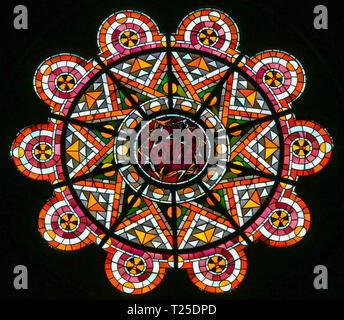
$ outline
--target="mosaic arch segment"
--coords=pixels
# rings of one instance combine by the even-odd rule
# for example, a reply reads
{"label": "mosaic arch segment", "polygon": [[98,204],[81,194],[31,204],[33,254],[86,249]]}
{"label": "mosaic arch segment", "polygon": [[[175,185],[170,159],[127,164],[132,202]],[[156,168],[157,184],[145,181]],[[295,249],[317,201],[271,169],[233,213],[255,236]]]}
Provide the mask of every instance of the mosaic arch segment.
{"label": "mosaic arch segment", "polygon": [[[129,10],[117,12],[104,20],[98,32],[99,54],[88,60],[71,53],[56,54],[43,61],[34,75],[34,88],[37,94],[50,108],[51,113],[47,123],[28,127],[19,132],[11,148],[11,155],[18,169],[32,179],[50,181],[54,196],[43,206],[38,219],[39,231],[51,247],[66,251],[77,250],[94,243],[108,252],[104,267],[108,279],[118,290],[130,294],[141,294],[151,291],[161,282],[168,269],[185,269],[192,282],[202,290],[215,293],[229,292],[236,288],[244,278],[247,267],[245,248],[259,240],[271,246],[284,247],[295,244],[305,236],[310,226],[311,215],[306,205],[296,192],[298,177],[317,173],[330,160],[333,143],[327,131],[315,122],[296,119],[291,102],[300,97],[305,87],[305,73],[300,62],[290,54],[279,50],[267,50],[250,57],[239,51],[239,28],[228,14],[214,9],[201,9],[188,14],[178,26],[176,33],[162,34],[154,21],[144,13]],[[173,142],[173,129],[184,129],[193,140],[170,150],[170,145],[154,143],[153,136],[155,129],[167,131]],[[177,157],[191,156],[191,163],[171,161],[163,164],[158,158],[166,156],[171,152]],[[211,162],[207,152],[199,153],[196,145],[211,146],[216,162]],[[206,133],[203,137],[194,139],[196,130]],[[145,148],[152,150],[148,157],[141,151]],[[125,161],[133,154],[136,163]],[[217,135],[212,145],[210,133]],[[134,143],[130,143],[130,135],[135,136]]]}

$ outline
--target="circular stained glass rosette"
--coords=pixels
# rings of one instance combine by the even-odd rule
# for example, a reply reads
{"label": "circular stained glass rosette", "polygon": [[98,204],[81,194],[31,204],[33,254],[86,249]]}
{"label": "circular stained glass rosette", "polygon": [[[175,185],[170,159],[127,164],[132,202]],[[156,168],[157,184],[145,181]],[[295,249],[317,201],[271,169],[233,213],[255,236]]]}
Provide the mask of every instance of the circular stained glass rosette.
{"label": "circular stained glass rosette", "polygon": [[295,244],[305,236],[310,226],[310,215],[306,205],[298,196],[295,190],[299,176],[310,175],[322,169],[330,159],[333,144],[328,132],[315,122],[296,119],[292,103],[305,89],[305,73],[299,61],[287,52],[268,50],[249,57],[238,51],[239,35],[237,26],[227,14],[218,10],[205,9],[192,12],[181,21],[176,33],[169,36],[160,33],[154,21],[145,14],[135,11],[120,11],[107,18],[100,27],[98,34],[99,55],[89,61],[73,54],[57,54],[42,62],[34,75],[34,88],[39,97],[51,107],[49,123],[25,128],[18,135],[11,148],[12,159],[22,173],[34,179],[51,181],[55,195],[42,209],[39,216],[39,230],[50,246],[63,250],[77,250],[93,242],[108,252],[104,268],[110,281],[117,289],[127,293],[140,294],[150,291],[160,283],[168,269],[185,269],[192,282],[202,290],[219,293],[233,290],[244,278],[247,266],[244,249],[259,239],[271,246],[283,247]]}

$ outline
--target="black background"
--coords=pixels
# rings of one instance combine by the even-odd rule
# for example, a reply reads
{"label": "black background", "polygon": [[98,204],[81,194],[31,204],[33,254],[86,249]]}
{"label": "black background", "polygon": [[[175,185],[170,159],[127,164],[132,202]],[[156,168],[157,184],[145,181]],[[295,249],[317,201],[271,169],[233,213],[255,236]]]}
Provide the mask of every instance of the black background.
{"label": "black background", "polygon": [[[342,16],[335,3],[311,1],[229,1],[110,1],[91,0],[85,1],[12,1],[1,7],[2,22],[1,75],[1,142],[0,273],[0,299],[105,299],[133,301],[170,299],[205,300],[230,300],[343,299],[343,229],[343,140],[343,32]],[[218,8],[229,14],[237,24],[240,32],[240,50],[249,56],[266,49],[278,49],[287,51],[300,60],[306,72],[307,81],[304,93],[293,105],[297,119],[314,120],[326,128],[333,138],[335,147],[330,162],[324,170],[312,176],[301,178],[295,190],[309,207],[312,219],[310,231],[300,243],[289,248],[271,248],[259,242],[247,250],[248,270],[244,280],[232,293],[217,295],[201,292],[189,279],[185,271],[168,271],[163,281],[156,289],[142,296],[132,297],[117,291],[107,279],[104,269],[106,252],[92,245],[75,252],[66,253],[49,247],[38,231],[38,215],[41,208],[52,195],[49,183],[31,180],[19,173],[9,155],[11,143],[22,128],[35,124],[46,123],[49,109],[35,94],[32,83],[35,70],[44,59],[56,53],[74,53],[88,59],[98,53],[96,38],[98,29],[103,20],[113,12],[124,9],[140,10],[153,18],[162,32],[174,32],[182,18],[191,11],[204,7]],[[27,5],[29,15],[29,30],[15,30],[13,26],[13,8],[19,4]],[[329,30],[316,30],[313,26],[313,8],[318,4],[325,4],[329,12]],[[15,290],[13,286],[13,268],[18,264],[26,265],[29,273],[29,290]],[[313,286],[313,268],[319,264],[327,266],[329,275],[329,290],[315,290]]]}

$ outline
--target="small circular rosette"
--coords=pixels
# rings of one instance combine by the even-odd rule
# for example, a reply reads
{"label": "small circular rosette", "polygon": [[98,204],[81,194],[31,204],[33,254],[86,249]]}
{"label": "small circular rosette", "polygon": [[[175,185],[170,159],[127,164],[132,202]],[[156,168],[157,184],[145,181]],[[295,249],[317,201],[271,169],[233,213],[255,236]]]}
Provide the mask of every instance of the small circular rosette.
{"label": "small circular rosette", "polygon": [[207,9],[193,11],[182,20],[177,30],[177,33],[172,36],[171,41],[172,45],[176,47],[188,47],[191,49],[195,49],[221,56],[233,56],[238,53],[237,49],[239,45],[239,31],[234,21],[225,13],[219,10]]}
{"label": "small circular rosette", "polygon": [[142,294],[150,291],[156,287],[162,280],[165,274],[165,268],[162,267],[160,262],[153,256],[153,257],[148,253],[132,249],[133,253],[118,250],[108,254],[105,264],[105,269],[107,276],[112,284],[119,290],[125,293],[136,294]]}
{"label": "small circular rosette", "polygon": [[87,245],[92,241],[89,238],[90,231],[87,227],[89,223],[87,218],[78,207],[73,208],[60,194],[56,193],[56,197],[48,201],[41,211],[38,220],[39,229],[43,237],[48,243],[51,246],[57,249],[68,251],[77,250]]}
{"label": "small circular rosette", "polygon": [[24,174],[32,179],[41,180],[49,180],[53,182],[58,179],[61,167],[61,152],[59,146],[61,137],[58,133],[62,126],[63,125],[51,122],[50,121],[48,125],[37,125],[23,129],[17,136],[11,147],[10,153],[18,169]]}
{"label": "small circular rosette", "polygon": [[260,235],[260,240],[267,243],[271,246],[282,247],[293,245],[301,240],[306,234],[309,229],[311,220],[309,211],[305,203],[295,194],[291,194],[289,198],[282,198],[277,202],[272,202],[262,215],[263,222],[258,228],[256,237]]}
{"label": "small circular rosette", "polygon": [[199,288],[208,292],[217,293],[222,293],[232,291],[238,286],[245,276],[247,267],[247,260],[242,247],[236,246],[227,248],[220,246],[215,248],[200,252],[196,255],[194,260],[190,259],[191,255],[183,255],[185,259],[184,264],[184,268],[188,267],[187,270],[189,276],[192,282]]}
{"label": "small circular rosette", "polygon": [[98,32],[98,45],[102,53],[101,56],[111,61],[111,56],[122,56],[149,48],[153,48],[166,46],[166,38],[160,32],[155,22],[151,18],[144,14],[137,11],[132,11],[128,10],[118,12],[105,19]]}
{"label": "small circular rosette", "polygon": [[319,171],[329,162],[333,147],[333,143],[331,138],[325,129],[324,129],[318,124],[311,121],[297,120],[290,129],[288,136],[285,141],[286,156],[290,157],[291,165],[290,171],[294,171],[300,176],[313,174]]}

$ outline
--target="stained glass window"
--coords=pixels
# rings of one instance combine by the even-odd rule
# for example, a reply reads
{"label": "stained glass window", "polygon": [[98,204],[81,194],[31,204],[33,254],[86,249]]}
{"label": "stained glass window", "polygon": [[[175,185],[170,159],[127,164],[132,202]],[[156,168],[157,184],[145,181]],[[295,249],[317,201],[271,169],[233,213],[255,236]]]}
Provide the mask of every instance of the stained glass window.
{"label": "stained glass window", "polygon": [[106,251],[105,271],[110,282],[120,291],[131,294],[141,294],[151,291],[160,283],[169,269],[184,269],[197,287],[207,292],[222,293],[235,289],[244,278],[247,270],[246,248],[259,240],[275,247],[287,247],[300,241],[309,230],[311,215],[306,205],[295,191],[295,185],[300,176],[312,175],[322,169],[330,159],[333,143],[327,131],[315,122],[296,119],[292,104],[303,92],[306,81],[305,72],[300,62],[289,53],[278,50],[267,50],[250,57],[239,51],[239,30],[232,18],[220,10],[204,9],[190,12],[179,25],[175,34],[162,34],[154,21],[144,13],[130,10],[118,12],[105,19],[99,29],[97,38],[100,51],[96,57],[88,60],[74,54],[56,54],[41,62],[33,78],[36,94],[51,108],[48,123],[25,128],[17,136],[11,148],[11,155],[20,172],[33,179],[49,181],[54,189],[53,197],[43,207],[38,217],[39,231],[51,247],[66,251],[78,250],[93,242]]}

